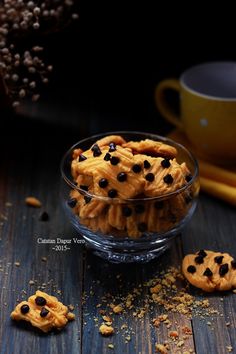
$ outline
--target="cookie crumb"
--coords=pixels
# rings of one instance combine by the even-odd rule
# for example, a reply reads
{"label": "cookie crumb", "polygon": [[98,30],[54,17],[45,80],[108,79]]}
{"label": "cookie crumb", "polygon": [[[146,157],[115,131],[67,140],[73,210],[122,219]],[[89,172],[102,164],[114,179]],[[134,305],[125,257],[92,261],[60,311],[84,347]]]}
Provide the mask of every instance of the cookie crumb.
{"label": "cookie crumb", "polygon": [[179,335],[177,331],[171,331],[170,330],[169,335],[172,339],[175,339],[179,337]]}
{"label": "cookie crumb", "polygon": [[233,351],[233,347],[231,346],[226,346],[226,348],[228,352],[232,352]]}
{"label": "cookie crumb", "polygon": [[29,283],[29,285],[35,285],[35,284],[34,280],[30,280]]}
{"label": "cookie crumb", "polygon": [[75,319],[75,314],[74,314],[70,312],[67,314],[67,318],[70,322],[71,321]]}
{"label": "cookie crumb", "polygon": [[42,205],[41,201],[35,197],[31,196],[30,196],[26,198],[25,199],[25,203],[29,206],[36,207],[40,208]]}
{"label": "cookie crumb", "polygon": [[74,306],[71,304],[69,304],[68,307],[70,311],[73,311],[74,310]]}
{"label": "cookie crumb", "polygon": [[114,345],[112,344],[108,344],[108,348],[110,349],[114,349]]}
{"label": "cookie crumb", "polygon": [[14,265],[17,267],[20,267],[20,262],[16,261],[15,263],[14,261]]}
{"label": "cookie crumb", "polygon": [[164,354],[168,354],[169,347],[167,346],[169,345],[165,345],[158,343],[156,343],[155,346],[155,350],[157,353]]}
{"label": "cookie crumb", "polygon": [[113,334],[114,332],[114,328],[111,326],[105,325],[107,324],[103,324],[99,327],[99,331],[102,335],[107,336],[109,336]]}
{"label": "cookie crumb", "polygon": [[41,257],[41,261],[43,262],[47,262],[47,257]]}
{"label": "cookie crumb", "polygon": [[115,314],[119,314],[123,312],[123,307],[121,305],[117,305],[113,307],[113,311]]}

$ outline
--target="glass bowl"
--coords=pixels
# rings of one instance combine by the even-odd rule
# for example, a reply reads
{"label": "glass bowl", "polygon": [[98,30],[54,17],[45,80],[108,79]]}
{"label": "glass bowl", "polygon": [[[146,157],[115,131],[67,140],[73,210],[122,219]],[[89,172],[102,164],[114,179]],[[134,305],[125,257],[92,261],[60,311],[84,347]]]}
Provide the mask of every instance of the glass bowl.
{"label": "glass bowl", "polygon": [[[71,223],[82,236],[85,241],[86,246],[94,251],[94,253],[112,262],[146,262],[158,256],[166,250],[175,236],[180,233],[182,229],[190,219],[196,207],[199,188],[198,164],[193,155],[183,146],[168,138],[149,133],[135,132],[125,132],[121,131],[97,135],[81,140],[70,148],[65,154],[61,162],[61,169],[62,181],[61,196],[64,209]],[[176,161],[180,164],[185,162],[188,168],[188,175],[182,185],[172,192],[166,192],[153,197],[148,197],[142,194],[131,198],[121,198],[116,195],[107,196],[91,193],[86,186],[77,184],[74,180],[71,168],[74,151],[84,151],[91,148],[99,139],[112,135],[119,135],[127,141],[138,141],[149,139],[173,146],[177,151]],[[132,175],[133,181],[139,177],[130,170],[127,175]],[[89,214],[84,215],[82,211],[82,204]],[[126,185],[122,182],[120,188]],[[151,154],[146,152],[147,156]]]}

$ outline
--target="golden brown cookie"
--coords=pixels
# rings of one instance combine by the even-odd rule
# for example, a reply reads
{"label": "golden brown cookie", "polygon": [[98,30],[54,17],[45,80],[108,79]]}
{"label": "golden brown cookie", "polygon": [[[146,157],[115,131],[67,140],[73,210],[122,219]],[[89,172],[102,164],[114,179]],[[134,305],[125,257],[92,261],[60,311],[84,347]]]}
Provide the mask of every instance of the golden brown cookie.
{"label": "golden brown cookie", "polygon": [[23,301],[16,306],[14,310],[11,314],[11,318],[18,321],[23,320],[30,322],[33,326],[38,328],[44,332],[47,332],[54,328],[58,329],[62,329],[66,325],[68,321],[74,319],[74,314],[70,313],[67,306],[58,301],[56,297],[48,295],[47,293],[38,290],[35,295],[30,296],[27,301]]}
{"label": "golden brown cookie", "polygon": [[207,292],[210,292],[218,290],[222,291],[231,289],[236,287],[236,263],[233,257],[226,253],[215,252],[207,250],[201,250],[195,254],[190,254],[185,256],[182,263],[182,267],[183,273],[187,280],[193,285]]}
{"label": "golden brown cookie", "polygon": [[126,142],[121,136],[117,135],[110,135],[108,136],[107,136],[98,140],[96,143],[99,147],[106,146],[119,145],[125,144]]}
{"label": "golden brown cookie", "polygon": [[156,157],[174,158],[177,154],[177,152],[175,148],[169,145],[162,143],[163,142],[154,141],[150,139],[144,139],[146,140],[136,141],[130,141],[126,143],[123,144],[123,147],[130,148],[135,153],[140,153]]}

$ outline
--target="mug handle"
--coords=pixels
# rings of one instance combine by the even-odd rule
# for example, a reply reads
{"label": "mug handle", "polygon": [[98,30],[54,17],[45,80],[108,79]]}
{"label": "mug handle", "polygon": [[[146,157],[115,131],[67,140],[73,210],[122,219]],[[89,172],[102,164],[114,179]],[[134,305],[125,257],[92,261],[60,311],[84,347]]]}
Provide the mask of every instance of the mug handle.
{"label": "mug handle", "polygon": [[176,79],[168,79],[161,81],[157,86],[155,90],[155,99],[156,105],[160,112],[163,116],[168,121],[181,130],[183,130],[183,125],[181,121],[179,116],[174,113],[171,109],[167,101],[166,102],[165,91],[168,90],[172,90],[177,91],[179,95],[180,93],[180,84],[178,80]]}

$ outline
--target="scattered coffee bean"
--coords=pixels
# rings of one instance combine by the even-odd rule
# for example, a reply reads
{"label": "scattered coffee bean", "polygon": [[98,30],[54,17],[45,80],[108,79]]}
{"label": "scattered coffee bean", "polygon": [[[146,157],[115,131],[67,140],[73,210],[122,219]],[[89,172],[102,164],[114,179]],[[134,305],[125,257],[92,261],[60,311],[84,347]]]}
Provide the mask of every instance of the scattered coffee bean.
{"label": "scattered coffee bean", "polygon": [[49,219],[49,214],[45,211],[43,212],[42,213],[40,216],[39,220],[42,221],[48,221]]}

